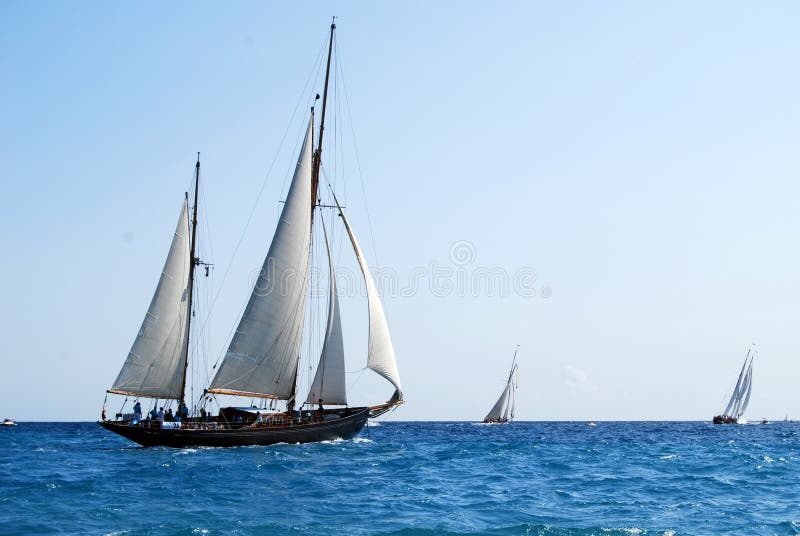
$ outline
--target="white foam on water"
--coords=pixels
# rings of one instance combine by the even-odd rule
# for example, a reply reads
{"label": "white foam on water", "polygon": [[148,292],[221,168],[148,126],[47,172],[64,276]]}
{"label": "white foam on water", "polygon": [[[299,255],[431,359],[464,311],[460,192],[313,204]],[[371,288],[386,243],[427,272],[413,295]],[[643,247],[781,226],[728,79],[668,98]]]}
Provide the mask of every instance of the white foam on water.
{"label": "white foam on water", "polygon": [[366,424],[367,427],[377,427],[381,426],[380,422],[374,421],[368,421]]}
{"label": "white foam on water", "polygon": [[679,457],[678,455],[674,454],[668,454],[670,455],[661,456],[660,459],[665,460],[674,459]]}
{"label": "white foam on water", "polygon": [[335,438],[337,439],[320,441],[319,443],[322,444],[335,444],[344,442],[347,441],[341,438]]}

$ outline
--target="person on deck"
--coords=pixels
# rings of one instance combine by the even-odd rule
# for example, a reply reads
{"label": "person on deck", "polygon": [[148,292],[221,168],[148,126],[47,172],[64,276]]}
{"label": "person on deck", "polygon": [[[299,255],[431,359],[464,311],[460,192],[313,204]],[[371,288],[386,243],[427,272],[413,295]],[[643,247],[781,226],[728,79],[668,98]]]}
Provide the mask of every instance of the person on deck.
{"label": "person on deck", "polygon": [[182,401],[179,405],[177,414],[183,419],[181,420],[188,420],[189,414],[188,408],[184,402]]}
{"label": "person on deck", "polygon": [[174,416],[171,408],[169,408],[166,413],[165,416],[165,420],[169,422],[173,421],[174,420]]}
{"label": "person on deck", "polygon": [[204,422],[207,420],[207,412],[205,408],[203,407],[201,407],[200,412],[201,421]]}
{"label": "person on deck", "polygon": [[164,408],[162,407],[161,406],[156,414],[156,417],[159,422],[163,424],[165,417]]}
{"label": "person on deck", "polygon": [[260,412],[257,412],[256,418],[256,422],[258,425],[262,425],[263,424],[263,420],[262,416]]}
{"label": "person on deck", "polygon": [[140,402],[137,400],[134,405],[133,408],[134,416],[134,420],[139,421],[142,419],[142,411]]}

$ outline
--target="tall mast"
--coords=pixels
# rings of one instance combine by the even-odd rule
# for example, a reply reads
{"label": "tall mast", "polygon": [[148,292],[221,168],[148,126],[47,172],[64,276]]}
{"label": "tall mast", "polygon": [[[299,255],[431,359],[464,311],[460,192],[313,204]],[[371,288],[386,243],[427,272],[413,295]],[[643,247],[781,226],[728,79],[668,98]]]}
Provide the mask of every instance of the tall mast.
{"label": "tall mast", "polygon": [[[318,146],[312,157],[311,196],[311,209],[312,237],[313,235],[313,225],[314,213],[317,202],[317,197],[323,138],[327,99],[329,83],[333,41],[335,27],[335,16],[333,19],[330,28],[329,46],[324,87],[322,103],[322,110],[319,134]],[[296,368],[291,391],[288,401],[288,411],[292,412],[295,403],[298,372]],[[314,113],[312,108],[312,118]]]}
{"label": "tall mast", "polygon": [[190,249],[190,261],[188,285],[188,307],[187,330],[185,353],[181,391],[179,402],[185,404],[186,379],[188,366],[189,354],[189,345],[191,321],[193,314],[192,308],[195,264],[197,264],[196,253],[197,208],[198,204],[199,176],[200,169],[199,152],[198,153],[196,167],[195,182],[194,201],[192,217],[192,230]]}
{"label": "tall mast", "polygon": [[324,132],[324,128],[328,90],[334,32],[336,26],[334,17],[330,27],[329,49],[328,54],[322,105],[322,112],[319,133],[318,147],[313,156],[312,165],[312,177],[311,190],[312,196],[311,200],[312,204],[312,222],[313,220],[313,211],[317,201],[317,196],[321,158],[322,147]]}

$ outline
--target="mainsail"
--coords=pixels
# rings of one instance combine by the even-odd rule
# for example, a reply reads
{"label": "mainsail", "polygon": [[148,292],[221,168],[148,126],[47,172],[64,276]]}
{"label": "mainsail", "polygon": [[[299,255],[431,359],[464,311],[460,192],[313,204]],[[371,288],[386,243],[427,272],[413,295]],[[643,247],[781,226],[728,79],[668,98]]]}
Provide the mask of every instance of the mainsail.
{"label": "mainsail", "polygon": [[742,383],[741,395],[738,401],[734,416],[738,419],[744,414],[749,404],[752,388],[752,361],[751,359],[743,384]]}
{"label": "mainsail", "polygon": [[168,255],[156,289],[142,324],[124,364],[109,392],[126,395],[176,399],[180,397],[186,353],[187,324],[189,307],[188,293],[190,258],[189,207],[187,198],[183,205]]}
{"label": "mainsail", "polygon": [[365,281],[369,313],[368,361],[367,366],[391,382],[396,389],[393,399],[402,401],[402,390],[392,342],[386,317],[378,291],[362,252],[345,215],[337,199],[336,203],[354,250]]}
{"label": "mainsail", "polygon": [[323,226],[323,232],[329,264],[330,281],[329,286],[329,302],[328,319],[323,346],[317,370],[308,395],[307,404],[322,404],[347,405],[345,375],[345,361],[339,301],[337,294],[333,261],[324,221],[320,219]]}
{"label": "mainsail", "polygon": [[208,390],[213,393],[247,395],[288,400],[293,395],[303,329],[311,234],[311,222],[312,122],[310,121],[291,185],[270,247],[254,289],[222,363]]}

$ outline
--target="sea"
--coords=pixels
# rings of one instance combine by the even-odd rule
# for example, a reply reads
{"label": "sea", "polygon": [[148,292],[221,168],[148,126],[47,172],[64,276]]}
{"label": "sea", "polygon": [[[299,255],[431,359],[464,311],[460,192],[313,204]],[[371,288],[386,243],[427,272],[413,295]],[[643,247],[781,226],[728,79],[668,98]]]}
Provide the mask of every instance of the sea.
{"label": "sea", "polygon": [[0,429],[0,535],[88,534],[93,535],[439,535],[748,535],[800,534],[800,422],[718,426],[702,422],[516,422],[502,426],[463,422],[379,422],[365,428],[355,439],[315,443],[233,448],[143,448],[100,428],[96,423],[20,423],[17,427]]}

